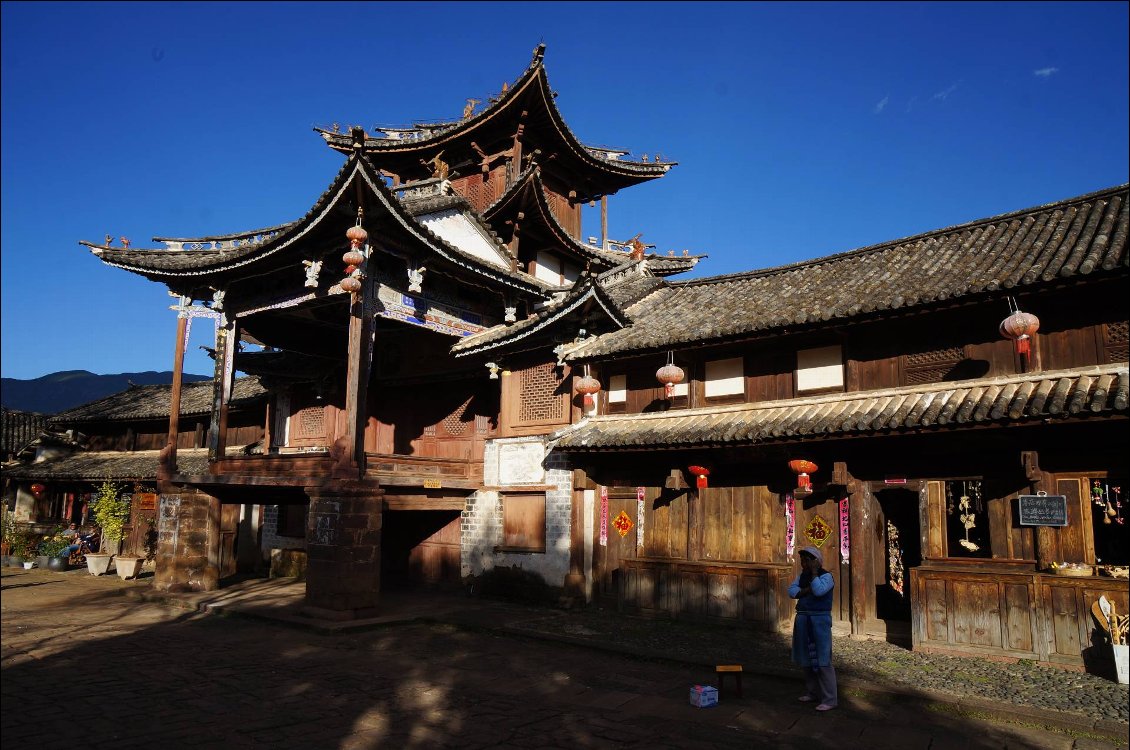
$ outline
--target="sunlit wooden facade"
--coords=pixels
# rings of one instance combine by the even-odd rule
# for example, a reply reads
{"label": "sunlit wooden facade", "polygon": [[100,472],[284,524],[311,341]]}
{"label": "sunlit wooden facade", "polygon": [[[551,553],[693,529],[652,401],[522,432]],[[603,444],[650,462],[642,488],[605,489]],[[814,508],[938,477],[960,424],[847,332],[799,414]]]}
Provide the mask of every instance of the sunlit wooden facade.
{"label": "sunlit wooden facade", "polygon": [[[656,253],[638,238],[616,242],[607,236],[608,195],[665,174],[674,164],[582,144],[564,124],[538,48],[528,69],[480,108],[471,99],[459,120],[376,130],[323,128],[318,132],[346,161],[333,183],[300,220],[256,232],[164,241],[165,249],[129,250],[88,243],[102,261],[164,284],[183,300],[182,318],[207,315],[220,319],[209,468],[188,474],[177,464],[175,433],[168,437],[162,480],[163,587],[217,586],[206,543],[187,549],[178,523],[209,529],[218,507],[253,497],[307,509],[308,605],[348,617],[378,607],[381,586],[481,582],[504,573],[520,586],[537,583],[575,598],[613,600],[625,611],[781,629],[790,617],[784,590],[798,547],[818,540],[837,579],[835,618],[841,632],[903,640],[918,647],[1083,667],[1091,656],[1089,606],[1100,592],[1126,607],[1126,585],[1112,577],[1052,575],[1050,564],[1127,565],[1124,508],[1127,395],[1127,186],[788,266],[681,282],[670,278],[695,267],[701,256]],[[236,371],[258,375],[271,394],[262,455],[234,455],[225,437],[227,386]],[[1062,495],[1065,526],[1021,523],[1019,497]],[[1000,323],[1018,310],[1038,316],[1040,328],[1021,342],[1001,336]],[[581,211],[600,208],[602,237],[581,239]],[[344,269],[351,227],[363,228],[356,271]],[[803,492],[789,464],[801,458],[816,465]],[[655,373],[666,364],[684,373],[668,390]]]}

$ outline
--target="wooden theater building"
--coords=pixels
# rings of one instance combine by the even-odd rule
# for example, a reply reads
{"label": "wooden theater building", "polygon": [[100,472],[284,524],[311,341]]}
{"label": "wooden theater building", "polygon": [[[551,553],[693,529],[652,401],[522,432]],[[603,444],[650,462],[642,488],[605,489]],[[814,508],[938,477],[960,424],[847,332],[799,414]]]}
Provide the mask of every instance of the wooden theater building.
{"label": "wooden theater building", "polygon": [[[784,591],[798,547],[818,543],[837,578],[837,627],[857,635],[903,638],[917,646],[1082,666],[1090,646],[1090,602],[1104,592],[1125,611],[1126,585],[1097,571],[1129,562],[1123,499],[1127,417],[1127,190],[1125,186],[794,265],[682,282],[669,277],[692,269],[702,257],[655,253],[637,237],[617,242],[606,236],[609,195],[664,175],[674,164],[582,144],[562,120],[538,48],[528,69],[477,112],[471,99],[458,120],[399,128],[319,130],[345,164],[313,207],[295,222],[242,234],[159,240],[163,249],[122,249],[85,242],[102,261],[164,284],[182,299],[179,336],[194,314],[219,319],[208,469],[187,471],[177,461],[175,427],[162,454],[158,587],[214,588],[217,521],[225,504],[273,504],[306,512],[307,604],[322,614],[352,618],[378,607],[382,586],[469,583],[505,574],[580,598],[614,600],[627,612],[782,628],[791,614]],[[257,376],[270,395],[262,453],[235,455],[225,437],[230,386],[235,371]],[[601,238],[581,238],[581,211],[601,211]],[[1053,575],[1052,562],[1091,565],[1086,576]]]}

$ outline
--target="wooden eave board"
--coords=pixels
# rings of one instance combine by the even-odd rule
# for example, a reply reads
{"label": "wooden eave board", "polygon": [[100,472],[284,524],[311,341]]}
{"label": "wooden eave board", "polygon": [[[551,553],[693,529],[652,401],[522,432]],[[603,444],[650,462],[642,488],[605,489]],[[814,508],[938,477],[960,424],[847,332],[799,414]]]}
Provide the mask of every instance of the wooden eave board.
{"label": "wooden eave board", "polygon": [[[906,388],[866,391],[725,406],[674,410],[658,413],[600,416],[560,433],[556,447],[565,450],[608,450],[624,448],[681,447],[814,439],[855,434],[878,434],[1043,421],[1127,416],[1130,373],[1126,363],[967,381],[944,382]],[[898,422],[891,420],[894,414],[905,415]],[[1037,395],[1051,392],[1047,399]]]}

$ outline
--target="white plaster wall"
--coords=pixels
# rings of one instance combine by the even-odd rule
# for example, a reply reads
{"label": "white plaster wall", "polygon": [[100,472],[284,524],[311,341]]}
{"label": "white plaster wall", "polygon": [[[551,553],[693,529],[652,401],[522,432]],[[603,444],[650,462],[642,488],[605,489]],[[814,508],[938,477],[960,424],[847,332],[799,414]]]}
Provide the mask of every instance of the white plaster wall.
{"label": "white plaster wall", "polygon": [[497,245],[489,238],[465,216],[456,210],[447,210],[419,217],[418,221],[431,231],[454,246],[500,268],[509,269],[509,260],[502,257]]}
{"label": "white plaster wall", "polygon": [[306,542],[304,538],[277,535],[277,527],[279,512],[279,505],[265,505],[263,508],[261,546],[262,555],[265,560],[269,560],[271,549],[306,549]]}
{"label": "white plaster wall", "polygon": [[[569,570],[572,490],[572,471],[564,454],[555,454],[545,457],[546,446],[543,437],[529,437],[488,441],[484,451],[484,482],[487,487],[513,487],[517,489],[530,484],[549,485],[546,495],[546,550],[542,553],[519,553],[494,551],[501,545],[503,534],[503,510],[501,493],[496,490],[481,490],[468,498],[461,519],[461,573],[463,577],[481,575],[497,566],[517,568],[540,575],[548,585],[562,587]],[[543,458],[539,467],[531,459],[539,451]]]}
{"label": "white plaster wall", "polygon": [[37,520],[35,517],[35,497],[26,486],[20,485],[16,491],[16,498],[14,510],[14,519],[18,522],[25,522]]}

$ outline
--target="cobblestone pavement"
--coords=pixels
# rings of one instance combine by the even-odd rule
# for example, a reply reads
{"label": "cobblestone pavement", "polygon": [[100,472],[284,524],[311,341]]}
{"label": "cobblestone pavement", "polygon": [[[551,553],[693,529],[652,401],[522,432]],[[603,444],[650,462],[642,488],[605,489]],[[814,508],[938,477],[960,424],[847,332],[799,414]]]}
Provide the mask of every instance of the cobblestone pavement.
{"label": "cobblestone pavement", "polygon": [[[686,701],[690,684],[714,681],[710,670],[679,661],[675,642],[691,633],[676,625],[649,635],[665,634],[669,658],[648,649],[637,632],[635,654],[618,637],[599,638],[606,612],[564,613],[465,600],[460,622],[402,622],[327,633],[245,618],[209,616],[194,610],[178,610],[121,595],[146,590],[148,583],[89,577],[84,571],[56,573],[3,568],[0,628],[0,722],[4,747],[74,747],[66,727],[78,728],[84,747],[325,748],[807,748],[834,745],[840,748],[1125,748],[1099,728],[1064,732],[1041,727],[1037,714],[1027,723],[1006,723],[900,692],[863,689],[847,678],[839,709],[822,715],[795,700],[801,685],[795,675],[763,673],[747,662],[743,698],[726,694],[718,707],[697,710]],[[539,637],[555,617],[558,638]],[[574,644],[570,638],[594,638],[602,648]]]}

